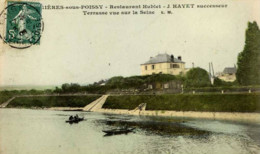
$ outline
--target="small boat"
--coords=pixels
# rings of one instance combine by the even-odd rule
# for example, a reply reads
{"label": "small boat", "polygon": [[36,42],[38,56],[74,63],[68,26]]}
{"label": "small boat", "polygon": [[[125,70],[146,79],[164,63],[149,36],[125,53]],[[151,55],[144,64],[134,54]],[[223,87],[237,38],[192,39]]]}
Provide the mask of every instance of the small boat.
{"label": "small boat", "polygon": [[84,117],[80,118],[75,118],[77,119],[74,118],[70,120],[67,120],[66,123],[77,123],[84,120]]}
{"label": "small boat", "polygon": [[106,135],[111,135],[122,134],[126,134],[132,132],[134,132],[132,131],[136,128],[122,128],[118,129],[114,129],[108,130],[103,130],[104,133],[106,133]]}

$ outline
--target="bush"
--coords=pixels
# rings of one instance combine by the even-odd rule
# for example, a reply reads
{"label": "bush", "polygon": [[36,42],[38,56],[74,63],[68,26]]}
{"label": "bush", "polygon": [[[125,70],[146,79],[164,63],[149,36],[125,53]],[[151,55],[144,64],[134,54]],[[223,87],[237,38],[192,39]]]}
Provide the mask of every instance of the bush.
{"label": "bush", "polygon": [[232,82],[227,82],[218,78],[215,78],[214,81],[214,85],[212,86],[217,87],[226,87],[237,86],[238,85],[237,80],[236,80]]}
{"label": "bush", "polygon": [[187,87],[206,87],[211,85],[211,84],[208,73],[207,71],[201,68],[193,68],[187,72],[186,77],[184,82],[184,86]]}

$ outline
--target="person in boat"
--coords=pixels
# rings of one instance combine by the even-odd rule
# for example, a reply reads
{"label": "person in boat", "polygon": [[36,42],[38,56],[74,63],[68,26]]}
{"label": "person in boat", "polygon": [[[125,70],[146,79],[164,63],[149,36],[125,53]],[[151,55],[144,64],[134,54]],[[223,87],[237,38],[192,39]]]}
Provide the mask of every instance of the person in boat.
{"label": "person in boat", "polygon": [[79,119],[78,115],[76,114],[77,115],[73,118],[75,119]]}
{"label": "person in boat", "polygon": [[69,120],[73,120],[73,116],[71,115],[69,118]]}

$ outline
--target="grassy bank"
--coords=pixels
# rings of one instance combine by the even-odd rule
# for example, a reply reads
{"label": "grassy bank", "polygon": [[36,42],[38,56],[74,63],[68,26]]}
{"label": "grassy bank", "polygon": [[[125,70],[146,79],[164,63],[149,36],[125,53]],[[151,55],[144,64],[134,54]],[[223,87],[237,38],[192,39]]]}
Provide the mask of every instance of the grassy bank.
{"label": "grassy bank", "polygon": [[1,104],[7,101],[11,98],[13,97],[11,95],[9,96],[0,95],[0,104]]}
{"label": "grassy bank", "polygon": [[121,96],[110,96],[107,100],[103,107],[103,108],[118,109],[133,109],[142,103],[147,103],[146,110],[163,110],[186,111],[198,111],[221,112],[260,112],[260,94],[195,94],[197,95],[189,94],[177,95],[143,95]]}
{"label": "grassy bank", "polygon": [[14,90],[10,91],[4,90],[5,91],[0,91],[0,104],[4,103],[5,102],[11,98],[15,96],[28,95],[44,95],[53,93],[50,91],[52,90],[35,90],[31,89],[33,90]]}
{"label": "grassy bank", "polygon": [[10,103],[9,103],[7,107],[20,107],[24,108],[39,107],[83,107],[88,104],[100,97],[101,96],[49,96],[47,97],[20,97],[16,98]]}

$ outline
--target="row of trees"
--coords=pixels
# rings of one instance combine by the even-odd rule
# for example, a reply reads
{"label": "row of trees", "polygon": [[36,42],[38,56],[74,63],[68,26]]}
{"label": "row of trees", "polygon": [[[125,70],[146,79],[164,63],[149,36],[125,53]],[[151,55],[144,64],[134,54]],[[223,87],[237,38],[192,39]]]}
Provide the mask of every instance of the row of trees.
{"label": "row of trees", "polygon": [[114,88],[144,88],[144,84],[145,85],[157,82],[164,83],[170,81],[177,80],[181,80],[181,77],[179,76],[175,76],[167,74],[153,74],[155,75],[137,76],[125,77],[125,78],[121,76],[114,77],[108,80],[106,84],[106,85],[110,86]]}
{"label": "row of trees", "polygon": [[[56,87],[55,91],[53,92],[60,93],[70,93],[81,92],[100,93],[104,93],[110,90],[117,89],[140,89],[138,90],[146,89],[148,84],[161,83],[166,83],[171,81],[175,81],[184,85],[184,87],[190,88],[195,87],[210,87],[212,86],[207,71],[201,68],[194,68],[187,72],[188,73],[184,76],[176,76],[168,74],[157,74],[142,76],[137,76],[125,77],[119,76],[113,77],[106,81],[98,82],[85,86],[80,86],[79,84],[73,83],[69,84],[67,83],[62,85],[61,88]],[[216,82],[218,87],[219,86],[223,86],[225,82],[223,81],[218,81],[220,82]],[[106,83],[103,86],[102,83]]]}
{"label": "row of trees", "polygon": [[[119,76],[113,77],[106,81],[95,82],[95,83],[85,86],[80,86],[79,84],[73,83],[69,84],[67,83],[62,85],[61,88],[55,87],[57,88],[53,91],[56,93],[73,93],[78,92],[103,93],[109,90],[116,89],[131,89],[129,88],[138,89],[142,89],[146,88],[146,85],[152,83],[158,82],[162,83],[174,80],[181,80],[182,78],[178,76],[177,77],[172,75],[164,74],[155,74],[153,75],[141,76],[137,76],[125,77]],[[106,83],[103,86],[102,83]]]}

